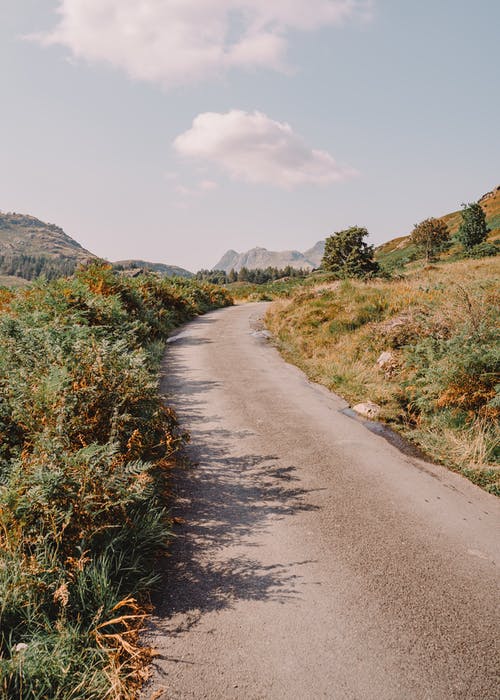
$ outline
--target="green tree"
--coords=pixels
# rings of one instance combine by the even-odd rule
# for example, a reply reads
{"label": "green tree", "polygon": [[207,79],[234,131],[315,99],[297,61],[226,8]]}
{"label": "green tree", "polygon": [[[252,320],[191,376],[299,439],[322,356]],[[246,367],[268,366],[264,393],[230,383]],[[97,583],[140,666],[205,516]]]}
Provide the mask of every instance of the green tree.
{"label": "green tree", "polygon": [[445,222],[440,219],[432,218],[428,218],[416,225],[413,230],[410,237],[411,241],[420,251],[424,253],[427,261],[435,259],[437,253],[447,248],[450,240],[449,231]]}
{"label": "green tree", "polygon": [[239,270],[238,275],[238,280],[241,281],[247,282],[249,279],[249,271],[247,267],[244,266]]}
{"label": "green tree", "polygon": [[342,277],[363,277],[377,273],[380,265],[374,260],[374,247],[366,243],[363,239],[368,236],[368,229],[356,226],[335,233],[326,239],[325,250],[321,265],[323,269],[330,271]]}
{"label": "green tree", "polygon": [[466,250],[468,251],[485,240],[489,232],[489,228],[487,227],[485,213],[479,203],[470,203],[468,204],[462,204],[462,221],[457,234],[457,238]]}

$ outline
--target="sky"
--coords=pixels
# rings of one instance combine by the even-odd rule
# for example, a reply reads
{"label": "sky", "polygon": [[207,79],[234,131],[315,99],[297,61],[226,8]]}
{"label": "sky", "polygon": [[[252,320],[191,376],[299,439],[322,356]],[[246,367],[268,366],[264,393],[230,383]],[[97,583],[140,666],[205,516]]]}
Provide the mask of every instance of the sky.
{"label": "sky", "polygon": [[27,213],[58,225],[90,251],[110,260],[135,258],[178,265],[191,270],[212,267],[228,248],[241,252],[256,246],[304,250],[333,232],[354,225],[367,227],[374,245],[407,233],[422,219],[452,211],[498,185],[500,92],[497,48],[500,5],[496,0],[87,0],[0,0],[0,210]]}

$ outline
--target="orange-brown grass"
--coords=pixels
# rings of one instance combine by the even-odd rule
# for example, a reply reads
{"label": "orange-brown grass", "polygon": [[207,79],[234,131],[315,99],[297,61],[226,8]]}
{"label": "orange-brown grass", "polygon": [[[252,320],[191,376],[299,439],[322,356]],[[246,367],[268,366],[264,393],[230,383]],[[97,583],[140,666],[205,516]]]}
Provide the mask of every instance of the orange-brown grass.
{"label": "orange-brown grass", "polygon": [[[369,400],[380,404],[383,418],[418,444],[433,458],[459,470],[491,491],[498,491],[498,420],[500,408],[495,387],[500,381],[498,374],[498,324],[500,259],[489,258],[428,266],[398,280],[345,281],[297,290],[291,297],[275,300],[267,315],[267,325],[276,337],[279,348],[285,357],[299,366],[314,380],[341,394],[352,403]],[[376,363],[382,351],[392,352],[392,361],[382,369]]]}

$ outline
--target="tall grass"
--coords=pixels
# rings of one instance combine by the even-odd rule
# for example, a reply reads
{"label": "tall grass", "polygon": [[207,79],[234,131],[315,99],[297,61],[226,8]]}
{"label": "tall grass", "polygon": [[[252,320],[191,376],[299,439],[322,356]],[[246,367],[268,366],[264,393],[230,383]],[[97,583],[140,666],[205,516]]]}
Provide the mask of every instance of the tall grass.
{"label": "tall grass", "polygon": [[0,697],[33,700],[64,699],[133,698],[149,653],[138,645],[138,632],[147,608],[147,593],[155,582],[154,559],[168,541],[169,523],[165,497],[169,467],[185,436],[179,433],[174,413],[160,401],[157,378],[159,349],[171,329],[205,310],[232,303],[225,290],[187,280],[163,280],[153,275],[126,280],[103,264],[82,268],[73,278],[38,283],[16,292],[0,291]]}
{"label": "tall grass", "polygon": [[[275,334],[282,353],[305,370],[309,376],[341,394],[353,403],[370,399],[382,407],[382,417],[418,444],[432,457],[458,470],[490,491],[500,494],[499,471],[500,362],[499,323],[499,259],[493,258],[434,265],[409,273],[404,279],[361,282],[348,281],[298,288],[290,297],[276,300],[267,315],[267,324]],[[392,360],[381,369],[376,363],[382,351],[391,352]]]}

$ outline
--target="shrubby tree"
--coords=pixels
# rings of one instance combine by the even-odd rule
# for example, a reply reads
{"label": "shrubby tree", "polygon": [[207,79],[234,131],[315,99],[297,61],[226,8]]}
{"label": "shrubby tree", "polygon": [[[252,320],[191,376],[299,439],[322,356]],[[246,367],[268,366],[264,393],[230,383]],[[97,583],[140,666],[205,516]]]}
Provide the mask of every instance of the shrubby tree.
{"label": "shrubby tree", "polygon": [[485,240],[489,232],[486,222],[486,218],[485,213],[479,203],[472,203],[468,204],[463,204],[462,217],[462,221],[457,234],[457,238],[467,251],[480,244]]}
{"label": "shrubby tree", "polygon": [[375,274],[380,270],[379,265],[374,259],[374,247],[366,243],[363,239],[368,236],[368,229],[356,226],[335,233],[326,239],[325,250],[321,265],[323,269],[334,273],[342,277],[363,277]]}
{"label": "shrubby tree", "polygon": [[412,243],[424,254],[427,261],[433,260],[439,252],[445,249],[449,246],[450,239],[448,227],[445,222],[440,219],[432,218],[428,218],[416,225],[413,230],[410,237]]}

